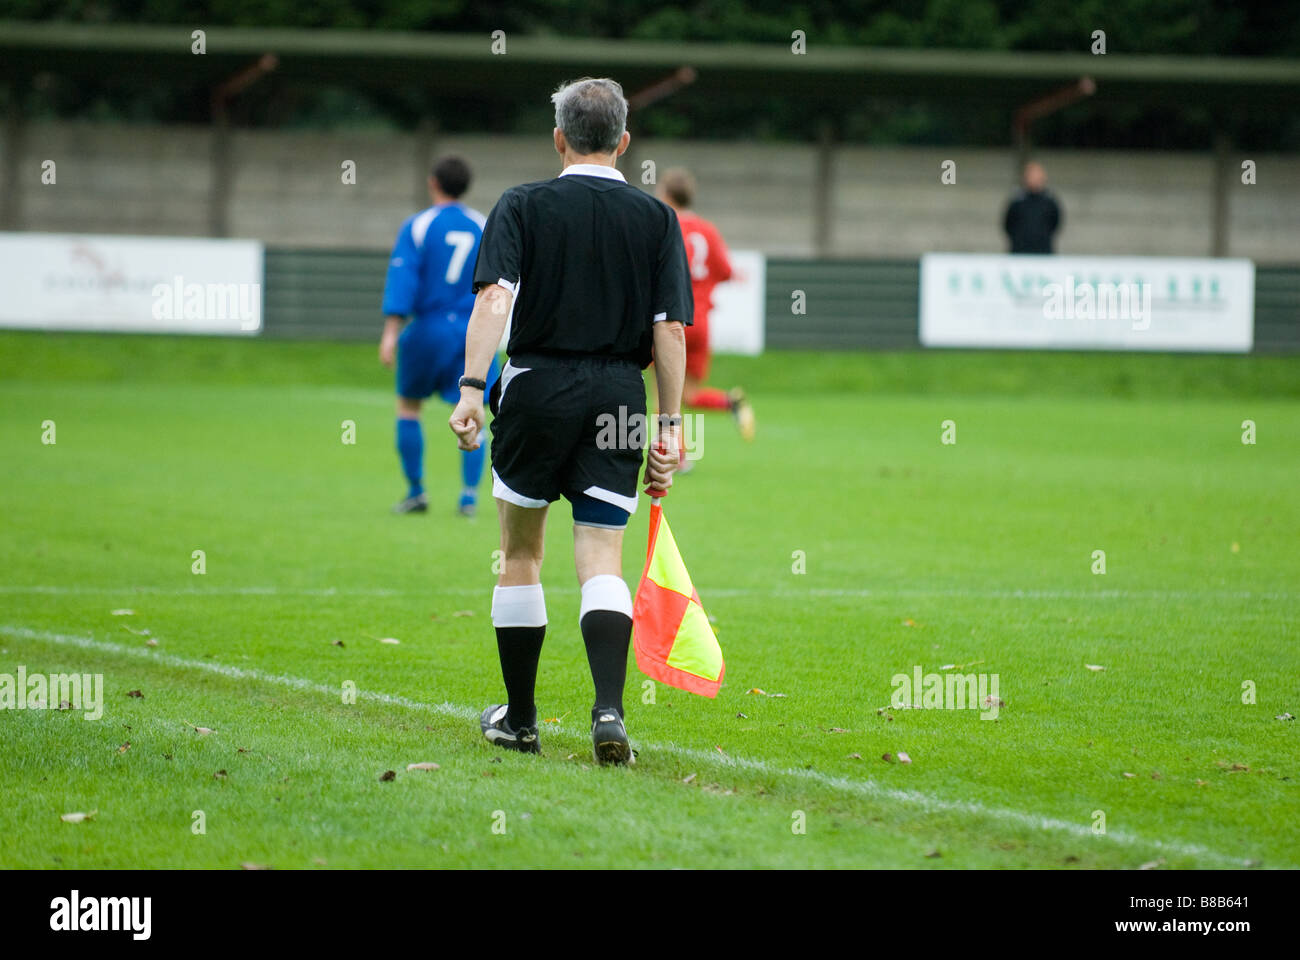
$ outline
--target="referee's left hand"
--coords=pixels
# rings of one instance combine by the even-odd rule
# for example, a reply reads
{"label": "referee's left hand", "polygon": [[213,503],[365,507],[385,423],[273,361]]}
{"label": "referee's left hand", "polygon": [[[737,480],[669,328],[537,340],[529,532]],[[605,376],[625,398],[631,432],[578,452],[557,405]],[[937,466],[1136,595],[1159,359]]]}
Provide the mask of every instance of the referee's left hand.
{"label": "referee's left hand", "polygon": [[476,450],[480,445],[478,438],[485,422],[485,414],[481,397],[471,398],[463,394],[449,419],[449,425],[457,437],[459,450]]}

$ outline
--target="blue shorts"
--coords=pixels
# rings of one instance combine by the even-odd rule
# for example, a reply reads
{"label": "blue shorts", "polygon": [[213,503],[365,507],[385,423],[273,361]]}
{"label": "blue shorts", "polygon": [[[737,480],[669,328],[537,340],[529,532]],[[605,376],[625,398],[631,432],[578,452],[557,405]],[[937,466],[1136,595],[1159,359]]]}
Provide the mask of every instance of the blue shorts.
{"label": "blue shorts", "polygon": [[[446,402],[455,404],[460,396],[458,381],[465,371],[465,343],[468,320],[454,313],[416,318],[408,324],[399,337],[396,368],[396,393],[403,398],[425,400],[436,393]],[[498,361],[494,355],[487,379],[489,391],[499,375]]]}

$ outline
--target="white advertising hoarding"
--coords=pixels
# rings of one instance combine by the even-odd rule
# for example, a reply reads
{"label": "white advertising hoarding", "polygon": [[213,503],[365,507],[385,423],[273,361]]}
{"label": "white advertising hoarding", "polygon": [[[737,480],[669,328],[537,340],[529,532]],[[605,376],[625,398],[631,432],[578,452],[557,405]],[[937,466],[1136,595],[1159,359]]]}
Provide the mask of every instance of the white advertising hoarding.
{"label": "white advertising hoarding", "polygon": [[729,251],[733,270],[733,280],[716,285],[713,294],[713,306],[709,320],[709,338],[711,351],[720,354],[759,355],[764,349],[765,315],[765,256],[755,251]]}
{"label": "white advertising hoarding", "polygon": [[1241,259],[943,254],[925,254],[921,259],[919,340],[926,347],[1250,352],[1254,342],[1254,263]]}
{"label": "white advertising hoarding", "polygon": [[0,327],[57,330],[253,335],[262,329],[263,246],[260,242],[242,240],[17,233],[0,233]]}

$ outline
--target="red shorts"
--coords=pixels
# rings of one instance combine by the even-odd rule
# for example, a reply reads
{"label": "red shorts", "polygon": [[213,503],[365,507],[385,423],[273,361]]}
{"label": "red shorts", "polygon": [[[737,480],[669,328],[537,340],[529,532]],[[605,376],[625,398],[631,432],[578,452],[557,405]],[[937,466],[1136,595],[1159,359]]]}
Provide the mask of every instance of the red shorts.
{"label": "red shorts", "polygon": [[696,318],[692,325],[685,327],[686,365],[686,373],[701,382],[706,381],[711,358],[710,353],[707,319]]}

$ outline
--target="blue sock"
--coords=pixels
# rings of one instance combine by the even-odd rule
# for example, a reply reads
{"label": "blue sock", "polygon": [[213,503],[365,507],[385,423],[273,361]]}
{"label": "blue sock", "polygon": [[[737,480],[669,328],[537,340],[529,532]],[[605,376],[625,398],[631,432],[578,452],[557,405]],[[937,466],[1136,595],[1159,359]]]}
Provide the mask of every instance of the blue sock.
{"label": "blue sock", "polygon": [[403,470],[409,485],[408,497],[415,497],[424,492],[422,484],[422,464],[424,444],[420,420],[397,418],[396,444]]}
{"label": "blue sock", "polygon": [[463,497],[475,497],[477,489],[483,472],[487,448],[486,443],[481,443],[477,450],[469,451],[462,451],[462,465]]}

